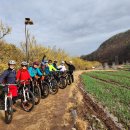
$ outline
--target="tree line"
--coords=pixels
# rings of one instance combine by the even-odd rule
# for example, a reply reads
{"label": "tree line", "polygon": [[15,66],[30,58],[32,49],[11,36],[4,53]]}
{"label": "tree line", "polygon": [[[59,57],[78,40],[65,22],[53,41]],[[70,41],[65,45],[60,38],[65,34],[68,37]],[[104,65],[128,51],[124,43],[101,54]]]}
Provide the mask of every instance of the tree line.
{"label": "tree line", "polygon": [[[37,43],[35,36],[31,36],[31,34],[28,34],[29,56],[29,60],[30,66],[32,62],[36,61],[36,60],[40,62],[41,61],[44,54],[46,54],[47,58],[53,60],[58,60],[59,64],[63,60],[69,61],[72,60],[74,65],[76,66],[76,69],[89,69],[93,67],[91,66],[98,66],[99,64],[99,62],[94,62],[96,61],[91,62],[87,61],[84,60],[79,57],[72,57],[67,54],[64,50],[56,47],[57,46],[51,47],[46,47],[43,45]],[[1,21],[0,28],[0,49],[0,71],[1,71],[7,68],[7,64],[10,59],[16,60],[18,68],[21,62],[21,61],[26,60],[25,49],[25,42],[20,42],[20,47],[18,47],[13,43],[7,43],[3,38],[10,33],[11,33],[11,27],[7,26],[5,26]]]}

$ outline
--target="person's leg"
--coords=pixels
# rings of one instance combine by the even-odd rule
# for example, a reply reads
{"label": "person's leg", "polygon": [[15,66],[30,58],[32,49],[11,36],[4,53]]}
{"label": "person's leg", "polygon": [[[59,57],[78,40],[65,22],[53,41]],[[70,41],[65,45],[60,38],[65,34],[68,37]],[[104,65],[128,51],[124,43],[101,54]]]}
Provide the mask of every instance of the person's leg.
{"label": "person's leg", "polygon": [[15,106],[17,98],[18,97],[14,97],[12,98],[13,104],[13,110],[14,112],[17,111],[16,107]]}
{"label": "person's leg", "polygon": [[16,103],[17,97],[13,97],[12,100],[13,101],[13,105]]}
{"label": "person's leg", "polygon": [[71,70],[70,73],[72,82],[74,82],[74,78],[73,73]]}
{"label": "person's leg", "polygon": [[72,73],[71,76],[72,82],[74,82],[74,77]]}

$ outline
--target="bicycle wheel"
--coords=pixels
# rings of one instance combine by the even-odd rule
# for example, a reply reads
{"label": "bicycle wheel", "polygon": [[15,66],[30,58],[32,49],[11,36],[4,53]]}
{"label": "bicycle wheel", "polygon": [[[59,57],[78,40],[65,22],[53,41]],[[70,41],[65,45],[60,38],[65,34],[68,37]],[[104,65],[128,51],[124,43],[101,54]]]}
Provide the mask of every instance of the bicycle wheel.
{"label": "bicycle wheel", "polygon": [[41,95],[41,90],[39,86],[34,86],[34,94],[33,92],[35,100],[35,105],[39,104],[40,103]]}
{"label": "bicycle wheel", "polygon": [[50,92],[53,96],[54,95],[58,92],[58,88],[59,88],[57,84],[57,82],[54,78],[53,80],[51,80]]}
{"label": "bicycle wheel", "polygon": [[66,88],[67,86],[67,81],[65,77],[61,77],[59,83],[59,88],[62,89]]}
{"label": "bicycle wheel", "polygon": [[6,101],[7,106],[7,110],[5,112],[5,121],[7,124],[11,123],[13,116],[13,112],[12,103],[12,99],[9,97],[7,97],[7,103]]}
{"label": "bicycle wheel", "polygon": [[44,81],[41,85],[41,98],[44,99],[48,97],[49,95],[49,90],[50,92],[49,87],[50,86],[46,83]]}
{"label": "bicycle wheel", "polygon": [[29,90],[27,90],[25,91],[26,101],[24,101],[24,96],[22,96],[21,101],[21,105],[24,111],[29,112],[34,108],[35,103],[35,99],[33,93]]}

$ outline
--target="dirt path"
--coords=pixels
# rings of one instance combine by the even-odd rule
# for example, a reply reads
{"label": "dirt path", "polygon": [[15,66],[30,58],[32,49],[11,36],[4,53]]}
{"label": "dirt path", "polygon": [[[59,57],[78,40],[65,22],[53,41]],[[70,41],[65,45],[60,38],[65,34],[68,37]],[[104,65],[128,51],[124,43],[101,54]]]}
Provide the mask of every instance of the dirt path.
{"label": "dirt path", "polygon": [[[63,116],[65,113],[66,106],[69,99],[69,93],[71,90],[71,88],[75,86],[75,83],[72,84],[72,85],[63,90],[59,90],[59,92],[55,95],[50,95],[47,99],[41,100],[41,102],[39,105],[35,106],[35,108],[32,112],[28,113],[23,111],[19,106],[18,110],[14,114],[12,123],[8,125],[4,123],[4,114],[1,110],[0,113],[0,130],[70,130],[71,128],[71,124],[66,126],[64,123]],[[82,72],[83,71],[76,71],[75,74],[75,80],[77,83],[78,77]]]}

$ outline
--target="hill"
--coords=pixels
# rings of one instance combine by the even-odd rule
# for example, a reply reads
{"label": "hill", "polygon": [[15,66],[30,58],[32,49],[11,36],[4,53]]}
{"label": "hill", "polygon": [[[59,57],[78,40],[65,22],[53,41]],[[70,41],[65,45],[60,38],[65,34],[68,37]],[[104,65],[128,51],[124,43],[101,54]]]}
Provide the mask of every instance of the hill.
{"label": "hill", "polygon": [[99,48],[95,51],[88,55],[81,56],[82,59],[92,61],[98,61],[102,63],[108,62],[106,63],[112,64],[112,62],[120,63],[120,64],[124,62],[130,61],[130,30],[127,31],[122,33],[120,33],[112,37],[101,44]]}

